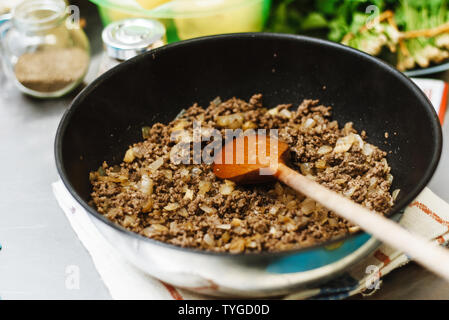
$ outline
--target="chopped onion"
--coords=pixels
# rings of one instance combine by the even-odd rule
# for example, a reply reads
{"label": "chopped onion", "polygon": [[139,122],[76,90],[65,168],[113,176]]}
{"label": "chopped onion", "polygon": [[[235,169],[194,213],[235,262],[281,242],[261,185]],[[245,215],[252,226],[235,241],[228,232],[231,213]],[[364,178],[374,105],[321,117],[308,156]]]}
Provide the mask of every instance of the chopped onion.
{"label": "chopped onion", "polygon": [[168,231],[168,228],[167,227],[160,224],[154,224],[150,227],[152,228],[156,231],[161,232]]}
{"label": "chopped onion", "polygon": [[173,176],[173,172],[171,170],[167,169],[168,170],[163,170],[163,173],[166,178],[170,180],[171,180]]}
{"label": "chopped onion", "polygon": [[316,122],[321,124],[324,123],[324,118],[322,116],[318,115],[314,115],[313,118],[315,121],[316,119]]}
{"label": "chopped onion", "polygon": [[279,114],[281,116],[285,118],[290,119],[292,115],[292,114],[288,109],[284,109],[280,111]]}
{"label": "chopped onion", "polygon": [[289,210],[292,210],[297,208],[297,204],[296,200],[292,200],[290,201],[286,204],[286,208]]}
{"label": "chopped onion", "polygon": [[354,138],[354,143],[358,143],[360,148],[363,149],[364,143],[364,142],[360,135],[356,134],[353,134]]}
{"label": "chopped onion", "polygon": [[151,197],[143,206],[142,208],[142,212],[146,213],[150,212],[153,206],[154,201],[153,200]]}
{"label": "chopped onion", "polygon": [[254,241],[250,241],[247,245],[248,248],[255,248],[257,247],[257,243]]}
{"label": "chopped onion", "polygon": [[124,175],[120,175],[116,178],[118,179],[120,183],[126,183],[128,181],[128,177]]}
{"label": "chopped onion", "polygon": [[210,207],[206,205],[202,205],[201,207],[200,205],[200,209],[206,213],[209,214],[213,214],[217,212],[218,211],[214,208]]}
{"label": "chopped onion", "polygon": [[274,107],[276,108],[269,109],[267,112],[267,114],[272,115],[273,115],[273,116],[278,114],[279,113],[278,108]]}
{"label": "chopped onion", "polygon": [[389,174],[388,174],[386,178],[387,182],[389,182],[391,184],[393,181],[393,175]]}
{"label": "chopped onion", "polygon": [[211,187],[211,182],[207,181],[200,181],[199,184],[199,194],[202,195],[206,194],[210,189]]}
{"label": "chopped onion", "polygon": [[126,227],[128,227],[136,223],[136,221],[135,217],[127,215],[127,217],[126,215],[123,221],[123,225]]}
{"label": "chopped onion", "polygon": [[145,194],[150,195],[153,193],[153,189],[154,185],[153,181],[147,174],[143,174],[141,177],[140,184],[140,188],[141,192]]}
{"label": "chopped onion", "polygon": [[254,122],[250,121],[247,121],[243,124],[242,128],[244,131],[247,130],[252,129],[256,129],[257,127],[257,126]]}
{"label": "chopped onion", "polygon": [[182,182],[183,181],[188,181],[190,178],[190,173],[188,169],[184,168],[180,170],[180,174]]}
{"label": "chopped onion", "polygon": [[243,232],[243,228],[240,226],[236,227],[235,227],[233,231],[238,234],[239,234]]}
{"label": "chopped onion", "polygon": [[186,208],[181,208],[177,213],[182,216],[184,217],[188,217],[189,215],[189,214]]}
{"label": "chopped onion", "polygon": [[322,146],[318,149],[317,154],[320,155],[328,154],[329,153],[333,151],[331,150],[333,150],[331,146],[325,145],[326,146]]}
{"label": "chopped onion", "polygon": [[234,186],[226,184],[227,183],[225,183],[221,185],[219,190],[220,194],[225,195],[230,195],[234,190]]}
{"label": "chopped onion", "polygon": [[158,170],[164,163],[164,161],[162,157],[159,157],[159,158],[149,165],[148,167],[151,172],[154,172]]}
{"label": "chopped onion", "polygon": [[173,132],[184,130],[185,127],[189,125],[189,122],[183,119],[181,120],[177,120],[176,124],[174,126],[170,131]]}
{"label": "chopped onion", "polygon": [[312,167],[310,163],[302,163],[299,165],[301,173],[306,176],[312,174]]}
{"label": "chopped onion", "polygon": [[243,221],[237,218],[233,218],[233,220],[231,222],[231,226],[236,227],[240,226],[242,222]]}
{"label": "chopped onion", "polygon": [[189,189],[187,189],[185,193],[184,198],[186,200],[193,200],[194,193],[193,190]]}
{"label": "chopped onion", "polygon": [[392,192],[392,198],[394,202],[397,198],[400,192],[400,189],[397,189]]}
{"label": "chopped onion", "polygon": [[233,240],[230,245],[230,253],[240,253],[244,251],[245,247],[245,240],[243,239],[235,239],[237,240]]}
{"label": "chopped onion", "polygon": [[316,202],[313,200],[309,198],[307,198],[301,203],[300,207],[301,211],[304,215],[310,215],[316,208]]}
{"label": "chopped onion", "polygon": [[343,127],[342,132],[346,135],[350,135],[353,130],[353,123],[351,122],[347,122],[346,124],[345,122],[344,129]]}
{"label": "chopped onion", "polygon": [[221,104],[222,102],[221,98],[219,97],[217,97],[211,102],[217,106]]}
{"label": "chopped onion", "polygon": [[179,130],[181,131],[176,131],[173,135],[174,138],[177,143],[183,142],[184,143],[189,143],[193,141],[193,138],[191,133],[188,132],[190,131],[184,130]]}
{"label": "chopped onion", "polygon": [[224,232],[226,233],[222,233],[224,234],[222,235],[221,240],[225,243],[229,242],[230,238],[230,234],[228,232]]}
{"label": "chopped onion", "polygon": [[371,156],[374,151],[374,150],[373,146],[367,143],[366,142],[363,146],[362,150],[362,154],[364,154],[366,156]]}
{"label": "chopped onion", "polygon": [[338,227],[338,220],[334,218],[329,218],[329,220],[328,221],[330,226],[333,227]]}
{"label": "chopped onion", "polygon": [[332,129],[338,129],[338,123],[335,119],[333,122],[332,120],[329,124],[329,128]]}
{"label": "chopped onion", "polygon": [[183,224],[184,228],[187,230],[192,231],[193,229],[193,224],[191,222],[187,222]]}
{"label": "chopped onion", "polygon": [[349,189],[344,191],[343,194],[343,195],[347,197],[351,197],[354,193],[356,189],[356,187],[352,187]]}
{"label": "chopped onion", "polygon": [[203,239],[205,243],[209,246],[214,246],[215,244],[215,240],[208,234],[206,234]]}
{"label": "chopped onion", "polygon": [[307,129],[312,128],[316,125],[316,121],[314,119],[310,118],[309,118],[305,121],[304,126],[304,128]]}
{"label": "chopped onion", "polygon": [[355,138],[353,134],[351,134],[344,137],[338,139],[335,146],[334,151],[336,153],[342,153],[348,151],[351,147],[353,143],[355,140]]}
{"label": "chopped onion", "polygon": [[230,230],[231,228],[231,224],[219,224],[221,225],[217,225],[216,228],[226,230]]}
{"label": "chopped onion", "polygon": [[279,182],[277,182],[274,187],[275,192],[278,196],[282,196],[284,192],[284,190],[282,186]]}
{"label": "chopped onion", "polygon": [[325,169],[327,167],[326,162],[325,160],[321,159],[317,161],[316,160],[315,166],[316,168],[321,169]]}
{"label": "chopped onion", "polygon": [[134,147],[133,149],[133,153],[136,158],[142,158],[144,155],[144,151],[141,151],[143,150],[139,147]]}
{"label": "chopped onion", "polygon": [[214,130],[214,128],[207,127],[209,128],[201,128],[201,136],[204,137],[208,138],[213,134]]}
{"label": "chopped onion", "polygon": [[179,203],[175,202],[173,203],[171,203],[165,206],[164,209],[168,211],[173,211],[179,208],[180,207]]}
{"label": "chopped onion", "polygon": [[293,222],[293,221],[290,217],[286,216],[279,216],[278,218],[279,222],[284,223],[284,224]]}
{"label": "chopped onion", "polygon": [[132,148],[130,148],[126,151],[123,161],[129,163],[133,162],[135,158],[134,149]]}
{"label": "chopped onion", "polygon": [[172,221],[169,225],[170,232],[175,233],[177,233],[179,230],[178,225],[176,221]]}
{"label": "chopped onion", "polygon": [[274,207],[270,207],[269,211],[270,212],[268,213],[273,215],[277,213],[279,209],[277,206],[272,206]]}
{"label": "chopped onion", "polygon": [[153,228],[149,227],[148,227],[144,229],[143,228],[142,232],[145,236],[150,237],[154,234],[154,232]]}
{"label": "chopped onion", "polygon": [[223,128],[236,129],[241,128],[245,119],[241,113],[236,113],[230,115],[218,116],[216,120],[217,125]]}
{"label": "chopped onion", "polygon": [[155,234],[168,231],[168,228],[162,225],[158,224],[152,224],[151,226],[146,228],[142,231],[145,236],[150,237]]}
{"label": "chopped onion", "polygon": [[145,126],[143,127],[142,128],[142,133],[143,139],[147,139],[150,138],[151,134],[151,127]]}

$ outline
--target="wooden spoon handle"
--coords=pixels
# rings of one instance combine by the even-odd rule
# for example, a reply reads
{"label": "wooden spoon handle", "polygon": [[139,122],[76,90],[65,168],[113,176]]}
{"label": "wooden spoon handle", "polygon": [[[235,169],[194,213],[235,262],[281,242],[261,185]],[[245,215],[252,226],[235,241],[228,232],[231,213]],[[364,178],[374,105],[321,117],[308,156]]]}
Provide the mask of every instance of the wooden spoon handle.
{"label": "wooden spoon handle", "polygon": [[276,174],[278,179],[302,194],[315,200],[328,209],[357,225],[378,239],[400,250],[425,267],[449,281],[449,254],[448,250],[444,249],[422,237],[411,233],[396,223],[358,204],[304,176],[293,170],[281,163]]}

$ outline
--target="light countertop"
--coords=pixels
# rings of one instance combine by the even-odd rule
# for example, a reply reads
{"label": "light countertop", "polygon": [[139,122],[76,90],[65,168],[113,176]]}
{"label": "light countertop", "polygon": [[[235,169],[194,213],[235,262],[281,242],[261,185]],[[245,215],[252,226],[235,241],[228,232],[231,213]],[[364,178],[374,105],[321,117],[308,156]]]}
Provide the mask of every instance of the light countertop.
{"label": "light countertop", "polygon": [[[22,95],[11,84],[7,84],[0,73],[0,143],[1,149],[0,166],[1,170],[0,187],[0,242],[4,248],[0,251],[0,298],[5,299],[109,299],[110,295],[98,274],[88,253],[80,243],[54,198],[51,189],[51,183],[58,179],[53,154],[53,145],[56,129],[62,115],[74,94],[59,100],[37,100]],[[449,299],[449,285],[414,263],[395,271],[384,279],[380,291],[368,299]],[[429,186],[437,195],[449,202],[449,120],[447,118],[443,127],[444,141],[443,153],[440,164]],[[89,5],[80,12],[88,21],[87,31],[92,45],[93,58],[88,80],[95,76],[99,58],[95,53],[101,52],[100,36],[101,28],[96,10]],[[79,289],[68,289],[65,282],[71,270],[71,266],[79,267],[80,283]],[[436,76],[449,82],[449,72]]]}

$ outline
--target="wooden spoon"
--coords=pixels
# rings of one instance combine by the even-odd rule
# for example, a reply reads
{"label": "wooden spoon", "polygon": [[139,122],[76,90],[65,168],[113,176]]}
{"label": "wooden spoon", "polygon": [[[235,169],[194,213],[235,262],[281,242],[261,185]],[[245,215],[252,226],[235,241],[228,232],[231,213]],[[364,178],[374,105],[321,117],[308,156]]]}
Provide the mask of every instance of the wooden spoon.
{"label": "wooden spoon", "polygon": [[378,239],[400,250],[425,267],[449,281],[449,252],[419,235],[413,234],[394,222],[373,211],[366,208],[302,175],[288,167],[286,163],[288,159],[288,145],[274,138],[263,135],[241,136],[226,144],[214,158],[213,171],[217,177],[230,180],[240,184],[250,184],[267,182],[271,180],[277,179],[306,196],[313,199],[330,210],[364,229]]}

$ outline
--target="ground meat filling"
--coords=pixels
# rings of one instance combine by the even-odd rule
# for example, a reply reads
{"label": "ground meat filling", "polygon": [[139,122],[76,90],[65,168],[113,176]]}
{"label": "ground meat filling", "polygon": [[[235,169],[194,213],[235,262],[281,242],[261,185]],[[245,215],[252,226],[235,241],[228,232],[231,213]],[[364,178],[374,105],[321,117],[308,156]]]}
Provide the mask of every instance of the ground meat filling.
{"label": "ground meat filling", "polygon": [[[215,127],[223,134],[225,129],[279,129],[279,138],[290,146],[291,166],[303,174],[367,207],[383,214],[390,210],[394,200],[389,191],[393,179],[386,158],[386,153],[365,141],[366,134],[363,130],[359,135],[350,122],[340,128],[337,122],[331,120],[331,108],[319,104],[319,100],[304,100],[296,109],[291,105],[280,105],[272,109],[263,108],[261,94],[255,94],[248,102],[235,98],[222,102],[218,97],[205,109],[195,104],[168,125],[159,123],[143,128],[144,141],[130,147],[120,165],[109,166],[106,162],[96,171],[89,175],[93,187],[92,204],[100,213],[116,223],[132,231],[153,239],[184,247],[231,253],[287,250],[309,246],[356,231],[358,227],[339,217],[312,200],[279,183],[256,186],[239,186],[229,181],[217,179],[214,175],[210,164],[173,164],[170,160],[170,151],[178,143],[191,143],[191,135],[194,121],[200,122],[204,132]],[[176,138],[173,142],[170,137],[174,133]]]}

